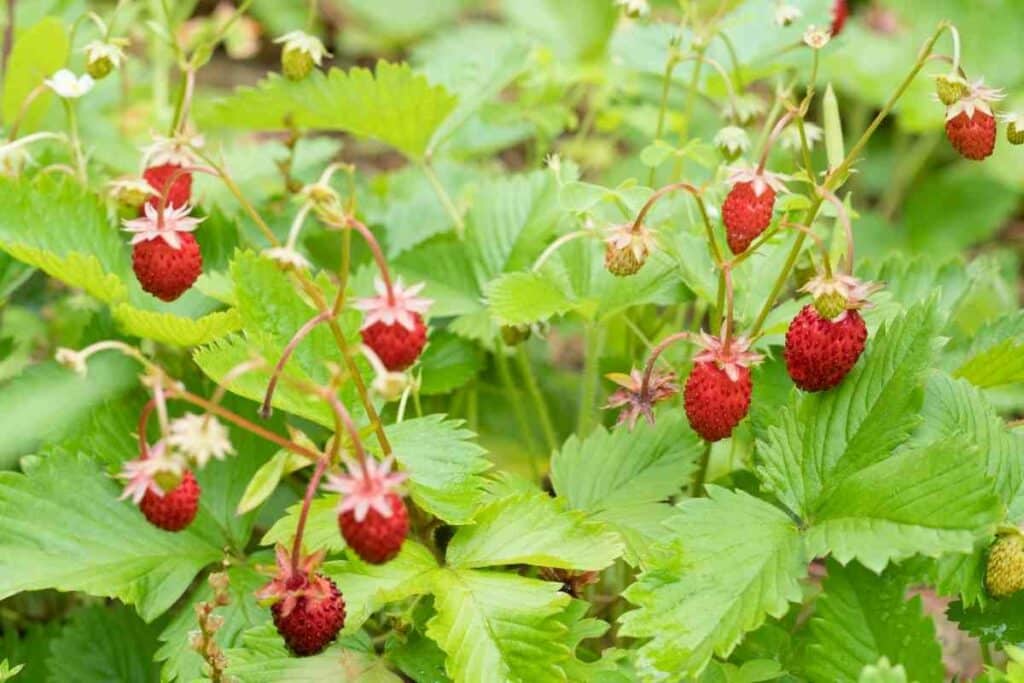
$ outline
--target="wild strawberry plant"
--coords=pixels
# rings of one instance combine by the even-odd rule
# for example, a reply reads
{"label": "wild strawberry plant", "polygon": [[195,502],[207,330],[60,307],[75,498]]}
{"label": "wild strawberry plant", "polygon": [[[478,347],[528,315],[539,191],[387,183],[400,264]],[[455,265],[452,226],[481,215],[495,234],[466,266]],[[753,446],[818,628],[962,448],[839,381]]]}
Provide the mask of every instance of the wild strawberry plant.
{"label": "wild strawberry plant", "polygon": [[[298,2],[176,3],[121,0],[115,3],[7,3],[0,192],[1,379],[0,512],[0,680],[423,681],[942,681],[949,675],[1016,682],[1024,667],[1024,446],[1013,419],[1024,405],[1016,256],[995,233],[1017,213],[1022,125],[1004,98],[1023,78],[1006,66],[993,17],[1020,31],[1024,12],[1008,0],[985,16],[958,2],[732,1]],[[253,78],[270,54],[273,74]]]}

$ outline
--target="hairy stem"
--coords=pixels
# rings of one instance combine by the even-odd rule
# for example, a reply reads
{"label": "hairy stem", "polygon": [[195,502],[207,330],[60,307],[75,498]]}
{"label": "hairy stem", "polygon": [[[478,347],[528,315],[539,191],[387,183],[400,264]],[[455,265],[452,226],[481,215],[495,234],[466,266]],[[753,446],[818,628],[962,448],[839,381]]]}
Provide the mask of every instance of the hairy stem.
{"label": "hairy stem", "polygon": [[301,559],[302,542],[311,503],[327,466],[329,458],[326,454],[318,458],[316,467],[307,486],[296,528],[291,557],[293,571],[297,573],[300,569]]}
{"label": "hairy stem", "polygon": [[269,419],[272,413],[272,399],[281,374],[286,364],[297,347],[317,326],[333,317],[333,311],[323,311],[304,323],[288,342],[274,368],[269,381],[260,410],[260,414],[263,419]]}

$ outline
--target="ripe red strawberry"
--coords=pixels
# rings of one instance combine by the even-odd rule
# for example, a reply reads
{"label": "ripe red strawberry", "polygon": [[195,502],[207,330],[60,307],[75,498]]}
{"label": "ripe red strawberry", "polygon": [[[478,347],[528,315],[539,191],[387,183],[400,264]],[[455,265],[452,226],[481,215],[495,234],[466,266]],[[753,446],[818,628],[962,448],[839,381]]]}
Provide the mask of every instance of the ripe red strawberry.
{"label": "ripe red strawberry", "polygon": [[271,611],[275,626],[290,650],[300,656],[314,655],[324,650],[337,636],[344,624],[346,615],[344,600],[335,583],[327,577],[315,571],[323,557],[322,551],[303,559],[298,568],[292,566],[287,550],[279,544],[276,549],[278,570],[274,579],[256,593],[260,600],[274,599]]}
{"label": "ripe red strawberry", "polygon": [[777,192],[785,189],[779,176],[766,172],[762,169],[739,168],[733,170],[728,180],[731,187],[722,205],[722,216],[730,249],[735,255],[744,252],[749,246],[771,223],[773,208]]}
{"label": "ripe red strawberry", "polygon": [[811,304],[803,308],[790,324],[786,337],[784,355],[788,373],[798,387],[811,392],[827,390],[839,384],[851,370],[864,350],[867,337],[867,330],[864,320],[856,310],[845,311],[832,320],[824,316]]}
{"label": "ripe red strawberry", "polygon": [[341,475],[329,475],[325,489],[339,493],[343,496],[338,512],[338,522],[342,535],[348,544],[364,561],[374,564],[380,564],[388,561],[398,554],[409,529],[408,515],[403,500],[394,490],[405,478],[404,473],[392,473],[393,455],[381,462],[366,457],[360,464],[346,460],[348,473]]}
{"label": "ripe red strawberry", "polygon": [[834,37],[838,36],[843,29],[849,15],[849,9],[847,0],[835,0],[833,5],[832,12],[831,35]]}
{"label": "ripe red strawberry", "polygon": [[684,404],[687,417],[692,428],[705,440],[713,442],[729,437],[735,427],[746,415],[749,409],[752,387],[749,368],[739,368],[737,380],[733,380],[713,362],[696,363],[686,382],[684,392]]}
{"label": "ripe red strawberry", "polygon": [[947,108],[946,115],[946,134],[953,147],[965,158],[973,160],[983,160],[993,152],[997,135],[997,124],[990,103],[1000,99],[1004,96],[1000,90],[985,87],[979,80],[968,87],[966,94]]}
{"label": "ripe red strawberry", "polygon": [[734,185],[726,197],[722,207],[722,215],[726,230],[728,246],[735,255],[744,252],[752,242],[770,225],[775,198],[775,193],[769,186],[759,197],[755,193],[750,182],[739,182]]}
{"label": "ripe red strawberry", "polygon": [[145,291],[167,302],[174,301],[189,289],[202,272],[202,258],[199,246],[194,236],[189,233],[180,233],[180,248],[176,249],[160,238],[136,243],[133,248],[133,269],[140,284]]}
{"label": "ripe red strawberry", "polygon": [[965,158],[973,160],[983,160],[993,153],[997,134],[997,129],[995,117],[978,109],[970,116],[965,112],[961,112],[946,121],[945,127],[947,136],[954,148]]}
{"label": "ripe red strawberry", "polygon": [[749,351],[750,343],[744,338],[734,338],[726,345],[723,340],[702,333],[700,342],[705,349],[694,358],[695,364],[684,386],[684,408],[691,427],[705,440],[713,442],[729,437],[735,427],[746,415],[749,409],[752,387],[749,367],[761,359],[760,355]]}
{"label": "ripe red strawberry", "polygon": [[375,323],[361,330],[363,342],[374,351],[386,368],[391,371],[403,370],[413,364],[419,356],[426,344],[426,328],[420,315],[413,313],[413,329],[407,329],[397,322],[389,325],[381,321]]}
{"label": "ripe red strawberry", "polygon": [[151,489],[146,491],[139,504],[140,509],[150,523],[164,530],[175,532],[182,530],[191,524],[197,514],[201,490],[192,472],[186,470],[177,486],[161,495]]}
{"label": "ripe red strawberry", "polygon": [[362,521],[357,521],[354,510],[344,511],[338,515],[338,522],[341,533],[347,544],[365,561],[372,564],[381,564],[387,562],[398,554],[409,530],[409,522],[406,508],[400,496],[390,491],[386,496],[391,515],[386,517],[371,507]]}
{"label": "ripe red strawberry", "polygon": [[375,284],[377,296],[358,300],[354,306],[366,313],[361,331],[364,344],[373,350],[388,371],[400,371],[411,365],[418,358],[426,343],[426,329],[422,316],[433,302],[418,296],[424,285],[421,283],[405,288],[400,279],[394,284],[378,278]]}
{"label": "ripe red strawberry", "polygon": [[[173,163],[165,163],[151,166],[144,171],[143,176],[155,192],[146,202],[157,208],[161,205],[161,195],[167,188],[167,206],[182,207],[189,203],[191,195],[192,177],[191,172],[180,172],[183,166]],[[173,179],[168,190],[167,183]]]}

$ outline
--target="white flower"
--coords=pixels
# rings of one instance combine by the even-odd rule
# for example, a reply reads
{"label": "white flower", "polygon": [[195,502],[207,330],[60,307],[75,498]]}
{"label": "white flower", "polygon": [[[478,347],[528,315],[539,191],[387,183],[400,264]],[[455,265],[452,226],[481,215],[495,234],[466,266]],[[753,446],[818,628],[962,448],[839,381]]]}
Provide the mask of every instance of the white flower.
{"label": "white flower", "polygon": [[627,15],[632,18],[636,18],[648,15],[651,10],[648,0],[615,0],[615,4],[623,9]]}
{"label": "white flower", "polygon": [[776,24],[781,27],[785,27],[790,25],[802,16],[801,10],[795,6],[784,3],[780,3],[776,8],[775,17]]}
{"label": "white flower", "polygon": [[341,475],[328,475],[324,490],[342,494],[343,498],[338,508],[339,514],[352,511],[357,522],[362,522],[371,508],[385,518],[391,517],[392,511],[388,498],[390,493],[408,477],[405,473],[391,472],[395,456],[390,455],[381,462],[368,457],[362,465],[347,458],[343,458],[349,473]]}
{"label": "white flower", "polygon": [[124,462],[122,471],[116,477],[127,481],[120,499],[131,498],[137,505],[147,492],[151,491],[162,497],[165,492],[156,481],[160,475],[169,475],[173,478],[180,478],[185,472],[185,463],[183,459],[166,449],[163,442],[159,441],[149,448],[149,458],[139,458]]}
{"label": "white flower", "polygon": [[182,166],[194,165],[197,160],[192,148],[202,148],[205,139],[200,135],[193,135],[183,132],[171,137],[153,135],[154,142],[143,149],[142,161],[144,166],[171,164]]}
{"label": "white flower", "polygon": [[810,26],[805,32],[803,38],[804,43],[813,49],[820,49],[826,46],[832,37],[830,30],[824,29],[819,29],[814,26]]}
{"label": "white flower", "polygon": [[295,30],[287,33],[281,36],[274,41],[276,43],[283,43],[285,51],[298,51],[307,54],[312,60],[315,65],[319,66],[324,58],[331,56],[320,39],[316,37],[299,30]]}
{"label": "white flower", "polygon": [[81,353],[75,350],[68,348],[62,347],[57,349],[55,356],[55,360],[61,365],[75,372],[84,378],[87,374],[87,364],[85,356]]}
{"label": "white flower", "polygon": [[736,126],[725,126],[716,133],[713,142],[720,149],[724,150],[730,159],[734,159],[740,156],[750,149],[751,142],[749,136],[745,130]]}
{"label": "white flower", "polygon": [[71,71],[67,69],[61,69],[54,74],[51,78],[44,81],[47,86],[62,98],[73,99],[81,97],[90,91],[94,84],[93,78],[87,74],[78,77]]}
{"label": "white flower", "polygon": [[417,296],[426,283],[420,283],[404,288],[400,277],[393,285],[390,297],[385,281],[378,277],[375,281],[375,286],[378,296],[360,299],[354,303],[354,307],[367,313],[361,329],[369,327],[378,322],[391,326],[397,323],[411,331],[415,329],[415,314],[425,314],[434,301]]}
{"label": "white flower", "polygon": [[234,450],[230,442],[227,429],[213,416],[188,413],[172,421],[169,426],[168,444],[182,454],[192,459],[202,469],[211,459],[224,460],[228,454],[233,454]]}
{"label": "white flower", "polygon": [[131,242],[132,246],[141,242],[162,238],[166,244],[174,249],[180,249],[182,244],[178,233],[194,231],[199,223],[203,220],[189,216],[190,207],[186,205],[176,208],[172,206],[166,206],[161,217],[158,208],[149,203],[144,206],[145,216],[130,220],[126,219],[122,221],[126,231],[134,233]]}
{"label": "white flower", "polygon": [[284,266],[293,267],[299,269],[305,269],[310,267],[310,262],[301,254],[296,249],[285,246],[266,249],[261,253],[265,256]]}
{"label": "white flower", "polygon": [[96,40],[89,43],[83,48],[88,61],[93,62],[104,59],[108,60],[114,69],[118,69],[125,57],[125,53],[122,49],[121,45],[116,42],[108,42]]}

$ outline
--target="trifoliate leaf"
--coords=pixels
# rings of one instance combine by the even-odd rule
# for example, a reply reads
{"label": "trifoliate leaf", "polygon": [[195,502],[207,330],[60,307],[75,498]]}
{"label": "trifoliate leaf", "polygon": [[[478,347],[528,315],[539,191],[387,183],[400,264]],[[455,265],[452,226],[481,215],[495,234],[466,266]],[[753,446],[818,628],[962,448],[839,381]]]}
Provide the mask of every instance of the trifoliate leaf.
{"label": "trifoliate leaf", "polygon": [[815,611],[808,628],[808,641],[803,657],[803,670],[810,681],[858,681],[864,667],[874,665],[883,657],[905,669],[910,681],[942,681],[944,677],[941,648],[936,639],[935,627],[931,618],[923,613],[920,596],[905,600],[906,586],[904,581],[888,576],[878,576],[861,566],[852,564],[844,568],[830,561],[823,594],[815,603]]}
{"label": "trifoliate leaf", "polygon": [[444,330],[431,333],[429,343],[419,361],[422,376],[420,388],[421,395],[432,395],[449,393],[471,381],[482,369],[484,362],[483,354],[477,346],[464,339]]}
{"label": "trifoliate leaf", "polygon": [[598,570],[610,565],[623,551],[622,543],[602,525],[587,521],[582,513],[571,511],[563,511],[551,497],[543,493],[511,496],[491,503],[476,514],[473,525],[460,528],[448,545],[447,560],[450,567],[473,568],[517,564],[526,564],[567,569]]}
{"label": "trifoliate leaf", "polygon": [[322,571],[335,581],[345,600],[346,614],[344,633],[352,633],[358,631],[369,617],[386,604],[399,601],[411,596],[429,592],[431,588],[431,576],[437,568],[437,562],[425,547],[412,540],[406,540],[397,556],[383,565],[372,565],[357,559],[325,563]]}
{"label": "trifoliate leaf", "polygon": [[157,646],[156,633],[151,625],[145,624],[133,610],[122,605],[95,605],[74,611],[59,635],[50,645],[50,656],[45,663],[51,680],[84,683],[106,683],[110,681],[159,681],[158,668],[152,659]]}
{"label": "trifoliate leaf", "polygon": [[537,322],[543,322],[554,316],[561,315],[573,309],[573,303],[557,285],[541,274],[533,272],[506,273],[491,282],[487,289],[488,302],[494,319],[501,325],[527,325]]}
{"label": "trifoliate leaf", "polygon": [[304,128],[345,131],[360,136],[378,139],[414,159],[422,158],[434,133],[456,106],[456,98],[440,86],[431,85],[425,77],[416,73],[407,65],[378,61],[375,72],[357,67],[346,72],[335,68],[326,73],[315,72],[301,82],[294,82],[277,75],[271,75],[254,88],[241,88],[233,95],[220,102],[202,118],[205,124],[243,129],[286,130],[292,125]]}
{"label": "trifoliate leaf", "polygon": [[474,433],[462,427],[462,421],[445,419],[443,415],[431,415],[387,426],[386,432],[397,460],[409,475],[408,489],[413,500],[419,507],[451,524],[464,524],[469,522],[484,500],[484,479],[481,475],[492,466],[486,458],[484,449],[472,441]]}
{"label": "trifoliate leaf", "polygon": [[135,606],[143,618],[152,620],[172,605],[191,583],[198,570],[221,557],[221,546],[202,540],[189,530],[171,535],[149,524],[132,502],[118,500],[121,488],[92,461],[82,456],[53,456],[43,459],[30,473],[0,472],[0,516],[6,521],[0,530],[0,598],[23,591],[50,588],[66,591],[79,590],[93,595],[115,597]]}
{"label": "trifoliate leaf", "polygon": [[123,331],[129,335],[143,338],[170,345],[189,347],[207,343],[241,329],[241,321],[237,311],[233,309],[211,313],[196,319],[185,317],[171,313],[140,310],[126,303],[120,303],[114,310],[114,316]]}
{"label": "trifoliate leaf", "polygon": [[446,671],[453,680],[492,683],[517,680],[541,683],[565,681],[565,674],[559,665],[569,660],[572,653],[566,639],[568,630],[558,617],[569,601],[569,596],[561,592],[559,585],[499,572],[449,569],[443,569],[434,574],[435,616],[427,623],[427,633],[447,654]]}
{"label": "trifoliate leaf", "polygon": [[707,498],[685,500],[679,507],[680,514],[669,523],[671,541],[623,595],[639,608],[622,615],[620,635],[650,639],[639,651],[642,665],[660,672],[697,676],[713,656],[727,657],[746,632],[758,628],[768,616],[780,616],[788,611],[790,602],[801,600],[800,579],[804,577],[809,558],[796,524],[778,508],[744,493],[709,485]]}

